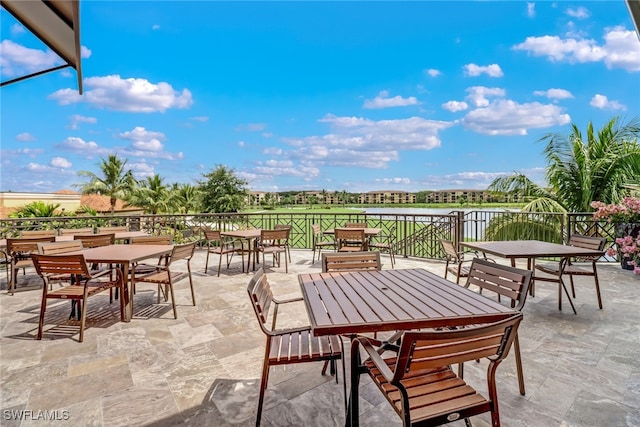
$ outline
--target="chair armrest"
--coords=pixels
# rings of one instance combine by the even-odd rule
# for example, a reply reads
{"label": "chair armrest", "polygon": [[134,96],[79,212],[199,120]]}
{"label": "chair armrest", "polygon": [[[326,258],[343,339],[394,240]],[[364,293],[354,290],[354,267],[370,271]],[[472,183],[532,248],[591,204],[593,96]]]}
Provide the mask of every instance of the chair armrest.
{"label": "chair armrest", "polygon": [[282,304],[294,302],[303,301],[303,297],[295,297],[297,298],[285,299],[282,300],[274,298],[271,300],[276,304]]}
{"label": "chair armrest", "polygon": [[390,370],[388,366],[375,347],[372,345],[367,337],[358,336],[353,340],[359,342],[363,349],[367,354],[370,360],[376,367],[379,371],[385,378],[388,382],[392,381],[394,377],[394,373]]}
{"label": "chair armrest", "polygon": [[292,328],[278,329],[274,329],[270,331],[268,331],[269,335],[274,336],[293,333],[301,332],[305,331],[309,331],[310,334],[312,334],[311,330],[309,326],[303,326],[299,327]]}

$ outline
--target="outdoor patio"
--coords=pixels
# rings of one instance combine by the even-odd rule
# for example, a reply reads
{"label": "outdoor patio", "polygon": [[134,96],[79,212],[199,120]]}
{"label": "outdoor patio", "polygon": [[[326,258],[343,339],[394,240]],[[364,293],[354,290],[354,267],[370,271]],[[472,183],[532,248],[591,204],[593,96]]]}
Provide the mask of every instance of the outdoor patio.
{"label": "outdoor patio", "polygon": [[[68,302],[50,302],[43,341],[35,340],[41,296],[41,280],[31,270],[19,277],[18,292],[13,296],[7,295],[4,276],[0,282],[1,426],[62,425],[85,426],[174,426],[242,426],[254,424],[265,340],[249,303],[246,287],[251,275],[240,272],[240,259],[234,259],[228,271],[223,265],[220,277],[216,277],[217,256],[213,256],[208,275],[203,274],[206,252],[198,249],[192,263],[197,306],[192,306],[187,279],[176,285],[178,319],[174,321],[170,304],[155,305],[155,285],[145,284],[138,286],[132,322],[120,323],[117,302],[109,306],[107,293],[90,299],[84,342],[78,344],[73,321],[68,321]],[[565,301],[563,312],[557,309],[557,286],[538,282],[535,297],[527,299],[520,334],[527,395],[519,395],[514,359],[511,353],[498,370],[501,420],[504,426],[640,426],[640,276],[621,270],[618,264],[603,264],[599,266],[604,309],[599,311],[592,278],[576,278],[576,316]],[[262,420],[264,426],[338,426],[344,424],[342,380],[337,385],[332,376],[320,376],[321,363],[272,367]],[[297,273],[320,272],[320,263],[311,264],[311,250],[293,250],[288,275],[267,260],[267,273],[276,297],[300,296]],[[375,388],[363,376],[360,405],[362,426],[401,425],[400,420]],[[309,322],[302,302],[279,313],[279,324],[285,326],[303,325]],[[422,268],[444,275],[444,262],[397,258],[396,268]],[[486,362],[465,364],[465,378],[483,390]],[[472,418],[475,426],[491,425],[487,414]],[[383,254],[384,269],[390,268],[389,258]],[[51,415],[58,420],[44,420]],[[461,420],[451,425],[465,425]]]}

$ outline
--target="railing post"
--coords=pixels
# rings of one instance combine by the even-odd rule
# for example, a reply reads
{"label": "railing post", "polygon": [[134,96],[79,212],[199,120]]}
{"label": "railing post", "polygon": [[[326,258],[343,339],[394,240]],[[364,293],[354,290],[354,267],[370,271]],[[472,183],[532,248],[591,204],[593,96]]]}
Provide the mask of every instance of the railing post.
{"label": "railing post", "polygon": [[459,247],[459,243],[464,241],[464,211],[456,211],[456,221],[454,231],[454,240],[456,247],[456,251],[460,250]]}

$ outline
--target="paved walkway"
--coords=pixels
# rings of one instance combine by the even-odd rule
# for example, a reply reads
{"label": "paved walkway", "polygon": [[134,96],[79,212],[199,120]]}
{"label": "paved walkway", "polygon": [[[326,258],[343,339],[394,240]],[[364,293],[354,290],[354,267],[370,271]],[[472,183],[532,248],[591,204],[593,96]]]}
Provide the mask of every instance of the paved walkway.
{"label": "paved walkway", "polygon": [[[186,279],[177,284],[178,319],[174,321],[169,304],[156,304],[154,286],[142,284],[137,290],[133,321],[120,324],[117,305],[108,305],[108,295],[94,297],[89,303],[90,314],[84,342],[78,344],[74,321],[68,321],[68,303],[50,303],[44,340],[35,340],[41,295],[39,277],[28,274],[19,278],[19,291],[13,296],[6,295],[4,277],[0,283],[0,376],[0,426],[137,426],[242,426],[254,424],[264,341],[245,292],[250,276],[240,271],[240,261],[234,258],[230,270],[223,269],[219,278],[215,276],[215,267],[204,274],[205,251],[198,251],[193,261],[197,306],[192,306]],[[519,396],[513,355],[509,356],[498,371],[501,417],[504,426],[640,426],[640,278],[613,265],[600,266],[604,310],[598,310],[593,283],[589,277],[577,279],[576,316],[567,307],[560,313],[557,308],[557,288],[551,284],[538,284],[535,298],[528,298],[520,331],[527,395]],[[338,426],[344,423],[342,388],[329,376],[320,376],[320,363],[272,368],[263,417],[264,426]],[[283,268],[266,268],[277,297],[300,296],[296,273],[319,271],[319,263],[311,265],[311,251],[293,250],[288,275]],[[401,425],[400,420],[368,381],[363,381],[361,394],[362,426]],[[308,322],[302,303],[280,313],[281,325],[300,325]],[[396,268],[422,267],[443,275],[444,263],[399,258]],[[467,364],[464,377],[482,390],[485,364]],[[473,417],[475,426],[491,425],[487,416]],[[390,268],[387,256],[383,256],[384,268]],[[59,420],[43,420],[52,416]]]}

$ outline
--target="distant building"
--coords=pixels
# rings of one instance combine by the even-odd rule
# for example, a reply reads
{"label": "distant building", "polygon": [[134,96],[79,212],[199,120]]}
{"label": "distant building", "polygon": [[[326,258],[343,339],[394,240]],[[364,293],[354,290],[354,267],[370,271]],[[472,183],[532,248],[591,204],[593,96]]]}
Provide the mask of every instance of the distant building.
{"label": "distant building", "polygon": [[476,203],[487,202],[491,200],[492,194],[491,192],[484,190],[460,189],[453,189],[449,190],[437,190],[432,192],[427,195],[427,203]]}
{"label": "distant building", "polygon": [[307,192],[298,193],[295,197],[295,204],[308,204],[311,197],[315,197],[315,202],[319,204],[330,205],[337,205],[342,203],[342,200],[340,198],[339,193],[332,191],[325,191],[324,193],[320,191],[311,191]]}
{"label": "distant building", "polygon": [[358,196],[358,202],[362,204],[409,204],[416,203],[416,194],[403,191],[370,191],[372,192],[363,193]]}
{"label": "distant building", "polygon": [[281,196],[277,193],[273,193],[257,191],[249,191],[246,201],[249,206],[260,206],[266,203],[267,204],[274,203],[278,204],[281,200]]}
{"label": "distant building", "polygon": [[[41,201],[47,204],[60,204],[58,209],[61,214],[67,213],[72,214],[81,206],[86,206],[97,211],[100,214],[111,214],[110,198],[107,196],[94,194],[90,195],[85,195],[69,190],[61,190],[53,193],[37,193],[15,192],[0,192],[0,218],[6,218],[21,207],[37,201]],[[124,207],[125,202],[117,199],[114,214],[132,214],[143,213],[143,209],[136,207]]]}

